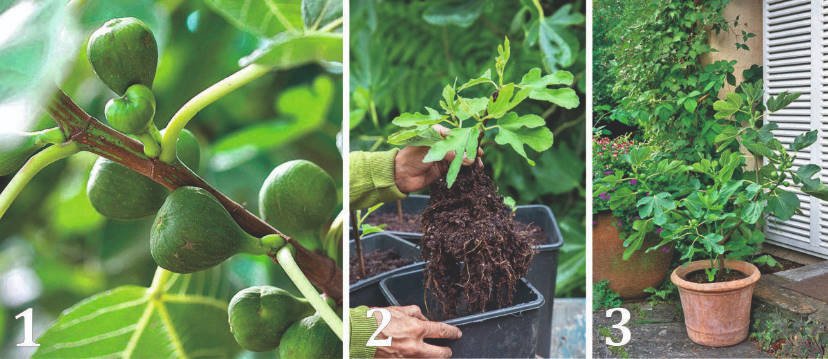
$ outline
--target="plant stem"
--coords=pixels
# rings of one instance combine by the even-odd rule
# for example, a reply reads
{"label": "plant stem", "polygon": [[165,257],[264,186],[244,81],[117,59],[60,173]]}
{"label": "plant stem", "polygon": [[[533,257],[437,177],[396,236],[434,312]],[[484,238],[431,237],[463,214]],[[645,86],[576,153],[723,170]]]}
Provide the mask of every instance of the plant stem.
{"label": "plant stem", "polygon": [[538,0],[533,0],[533,4],[534,4],[539,13],[540,17],[545,17],[542,6]]}
{"label": "plant stem", "polygon": [[401,224],[403,221],[403,211],[402,202],[401,200],[397,200],[396,202],[397,212],[398,219]]}
{"label": "plant stem", "polygon": [[357,218],[358,217],[357,212],[353,211],[350,213],[351,219],[352,229],[353,235],[355,242],[358,261],[360,273],[361,278],[365,278],[366,273],[365,270],[364,258],[361,243],[361,237],[359,231],[362,220],[358,221]]}
{"label": "plant stem", "polygon": [[14,176],[0,194],[0,219],[5,213],[20,193],[35,175],[50,164],[79,152],[79,148],[77,144],[73,142],[69,142],[64,144],[53,145],[36,154],[30,158]]}
{"label": "plant stem", "polygon": [[344,19],[341,17],[337,19],[333,21],[332,21],[325,26],[320,29],[319,28],[319,32],[329,32],[335,29],[341,25],[343,24]]}
{"label": "plant stem", "polygon": [[165,289],[164,286],[174,273],[164,269],[158,266],[153,278],[151,285],[148,290],[148,292],[151,296],[155,297],[159,296],[164,293]]}
{"label": "plant stem", "polygon": [[256,64],[252,64],[245,67],[233,74],[212,85],[191,99],[180,108],[174,115],[167,126],[161,142],[161,153],[160,160],[166,163],[172,163],[176,158],[176,143],[180,132],[195,115],[201,110],[207,106],[223,97],[229,93],[269,72],[271,68],[266,66]]}
{"label": "plant stem", "polygon": [[284,247],[278,251],[277,256],[278,263],[282,266],[288,276],[302,294],[311,304],[320,316],[337,336],[342,340],[343,338],[343,325],[342,321],[335,312],[320,295],[303,273],[294,260],[290,247]]}
{"label": "plant stem", "polygon": [[65,142],[66,138],[64,137],[63,133],[59,127],[55,127],[53,128],[47,129],[37,132],[37,136],[36,141],[39,145],[54,144],[59,144]]}
{"label": "plant stem", "polygon": [[137,136],[138,140],[144,145],[143,151],[146,156],[152,158],[158,157],[160,153],[160,148],[158,143],[151,133],[146,132]]}

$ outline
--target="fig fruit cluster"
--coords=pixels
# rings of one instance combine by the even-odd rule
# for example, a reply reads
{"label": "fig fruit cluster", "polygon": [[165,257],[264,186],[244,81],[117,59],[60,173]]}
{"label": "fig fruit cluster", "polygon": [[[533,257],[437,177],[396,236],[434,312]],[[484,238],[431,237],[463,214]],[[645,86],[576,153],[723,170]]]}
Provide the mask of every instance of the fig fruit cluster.
{"label": "fig fruit cluster", "polygon": [[342,358],[341,341],[314,310],[306,300],[294,296],[282,289],[270,286],[256,286],[241,290],[232,299],[228,307],[229,320],[231,331],[237,342],[245,349],[257,352],[269,351],[278,348],[279,358]]}
{"label": "fig fruit cluster", "polygon": [[145,144],[145,155],[155,158],[160,152],[159,146],[160,134],[153,121],[156,107],[156,101],[151,88],[155,77],[158,58],[158,50],[156,41],[152,32],[146,24],[134,17],[112,19],[106,22],[90,36],[87,49],[87,55],[94,71],[101,80],[106,85],[119,96],[108,101],[105,107],[105,115],[110,126],[123,133],[136,136]]}
{"label": "fig fruit cluster", "polygon": [[[259,238],[246,233],[232,217],[224,206],[210,193],[203,189],[184,186],[163,197],[152,227],[150,239],[151,254],[158,266],[177,273],[189,273],[208,269],[239,253],[264,254],[274,253],[284,244],[282,238],[274,234]],[[322,238],[338,203],[335,185],[331,176],[318,166],[306,160],[297,160],[284,163],[273,170],[260,190],[260,210],[263,219],[303,245],[308,250],[321,251]],[[157,198],[132,196],[132,201],[156,204]],[[124,195],[112,193],[113,205],[125,202]],[[118,187],[113,185],[106,188],[114,190]],[[108,196],[94,196],[100,200]],[[152,210],[152,206],[147,205],[145,210]]]}

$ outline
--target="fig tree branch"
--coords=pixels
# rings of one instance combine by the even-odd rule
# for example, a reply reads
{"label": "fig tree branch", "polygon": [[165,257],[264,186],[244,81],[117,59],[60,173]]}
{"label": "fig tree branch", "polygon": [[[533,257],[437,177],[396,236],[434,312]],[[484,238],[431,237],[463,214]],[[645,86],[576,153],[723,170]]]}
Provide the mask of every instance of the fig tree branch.
{"label": "fig tree branch", "polygon": [[[153,180],[171,190],[183,186],[192,186],[202,188],[209,192],[227,209],[229,213],[245,231],[259,238],[269,234],[277,234],[296,249],[296,262],[310,281],[338,303],[341,303],[342,293],[341,272],[333,260],[319,254],[309,251],[288,236],[282,233],[250,212],[245,208],[217,190],[178,161],[166,163],[157,158],[150,158],[145,155],[141,143],[107,126],[87,113],[73,102],[63,91],[58,90],[47,105],[47,112],[56,122],[63,132],[66,139],[75,143],[80,151],[90,152],[118,163]],[[275,252],[270,256],[275,261]]]}

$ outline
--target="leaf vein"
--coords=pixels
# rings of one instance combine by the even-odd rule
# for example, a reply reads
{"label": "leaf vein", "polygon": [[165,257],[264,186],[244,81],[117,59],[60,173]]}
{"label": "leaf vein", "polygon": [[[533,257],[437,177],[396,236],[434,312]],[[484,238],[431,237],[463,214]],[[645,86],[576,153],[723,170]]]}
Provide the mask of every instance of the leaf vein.
{"label": "leaf vein", "polygon": [[89,314],[70,321],[64,323],[56,327],[61,330],[84,322],[98,317],[102,315],[110,313],[135,306],[146,302],[148,300],[145,298],[141,298],[136,300],[126,302],[116,305],[102,308],[93,312]]}

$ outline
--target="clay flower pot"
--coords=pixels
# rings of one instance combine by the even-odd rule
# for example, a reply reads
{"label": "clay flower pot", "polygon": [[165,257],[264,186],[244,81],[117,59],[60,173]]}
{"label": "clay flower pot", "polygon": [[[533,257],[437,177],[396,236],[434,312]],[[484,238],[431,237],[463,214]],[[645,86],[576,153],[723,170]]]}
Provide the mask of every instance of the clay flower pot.
{"label": "clay flower pot", "polygon": [[686,276],[695,271],[709,268],[712,263],[708,260],[702,260],[683,265],[675,269],[671,276],[671,281],[678,287],[682,305],[687,333],[690,339],[697,344],[714,347],[732,346],[744,341],[748,335],[752,295],[756,283],[760,277],[760,273],[757,267],[750,263],[742,261],[726,261],[725,267],[746,274],[747,278],[732,281],[716,283],[696,283],[685,280]]}
{"label": "clay flower pot", "polygon": [[645,253],[646,248],[658,242],[646,241],[642,248],[625,261],[623,257],[624,250],[623,241],[619,236],[617,225],[618,219],[608,213],[600,213],[593,216],[593,281],[596,283],[603,280],[607,280],[611,289],[625,299],[643,298],[648,294],[643,291],[649,287],[658,287],[669,272],[672,258],[672,247],[664,246],[658,250]]}

